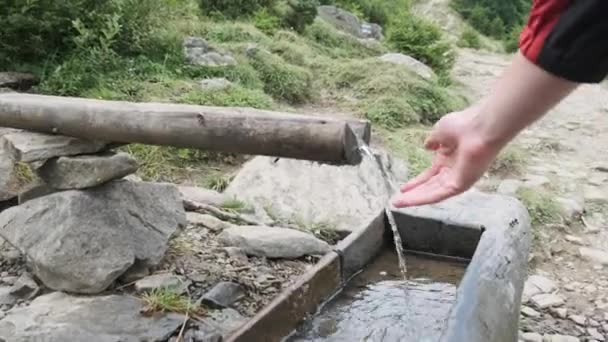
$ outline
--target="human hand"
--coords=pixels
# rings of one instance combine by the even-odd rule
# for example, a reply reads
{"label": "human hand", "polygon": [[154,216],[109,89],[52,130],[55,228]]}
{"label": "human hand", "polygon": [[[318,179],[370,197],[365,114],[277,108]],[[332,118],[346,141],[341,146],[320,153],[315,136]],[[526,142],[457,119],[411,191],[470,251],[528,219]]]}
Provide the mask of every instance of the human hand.
{"label": "human hand", "polygon": [[466,191],[484,174],[500,151],[500,146],[492,146],[485,141],[476,125],[474,119],[479,113],[481,107],[472,107],[460,112],[450,113],[437,122],[425,143],[425,148],[436,152],[431,167],[407,183],[401,186],[400,192],[393,200],[393,204],[396,208],[430,204],[438,202]]}

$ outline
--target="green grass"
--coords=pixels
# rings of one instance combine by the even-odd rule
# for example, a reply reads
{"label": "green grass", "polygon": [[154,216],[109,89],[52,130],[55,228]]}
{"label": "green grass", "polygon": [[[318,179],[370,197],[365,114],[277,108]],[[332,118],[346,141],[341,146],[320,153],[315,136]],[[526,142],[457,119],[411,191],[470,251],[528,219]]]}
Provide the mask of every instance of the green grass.
{"label": "green grass", "polygon": [[392,129],[402,128],[415,123],[431,123],[436,121],[445,114],[466,106],[466,100],[433,80],[425,80],[410,70],[375,58],[361,59],[331,61],[323,67],[323,73],[319,79],[320,87],[328,89],[338,103],[343,102],[344,97],[348,99],[347,107],[370,119],[374,123]]}
{"label": "green grass", "polygon": [[460,47],[479,49],[482,47],[481,37],[479,33],[474,29],[468,26],[466,26],[463,30],[457,44]]}
{"label": "green grass", "polygon": [[261,90],[257,89],[249,89],[237,85],[233,85],[225,89],[211,90],[193,90],[178,97],[175,102],[198,105],[221,106],[238,107],[248,107],[260,109],[271,109],[274,105],[273,99]]}
{"label": "green grass", "polygon": [[144,303],[144,311],[148,313],[165,313],[170,312],[184,314],[195,314],[200,315],[206,310],[192,302],[190,298],[177,293],[173,289],[161,288],[146,293],[141,296],[141,298]]}
{"label": "green grass", "polygon": [[532,221],[533,226],[548,225],[546,224],[558,223],[560,220],[559,208],[557,204],[553,199],[552,195],[539,189],[522,188],[518,191],[517,196],[522,202],[528,210]]}
{"label": "green grass", "polygon": [[238,213],[238,212],[242,212],[246,210],[248,205],[244,202],[235,198],[233,198],[226,201],[221,204],[221,208],[225,210]]}
{"label": "green grass", "polygon": [[313,46],[322,54],[331,58],[338,58],[343,57],[351,58],[381,55],[387,51],[386,47],[380,44],[367,44],[350,35],[338,31],[334,27],[322,20],[318,19],[304,31],[304,36],[314,43]]}
{"label": "green grass", "polygon": [[409,177],[413,178],[432,165],[432,154],[424,149],[424,141],[428,134],[428,129],[420,127],[409,128],[389,131],[381,129],[380,134],[383,138],[384,142],[388,149],[398,157],[407,161]]}
{"label": "green grass", "polygon": [[510,145],[501,152],[491,166],[489,171],[491,174],[506,175],[511,175],[518,174],[522,172],[527,163],[527,153],[522,148],[512,145]]}
{"label": "green grass", "polygon": [[215,174],[208,178],[208,180],[206,186],[210,189],[214,190],[218,192],[223,192],[228,186],[232,180],[232,177],[228,175],[219,174]]}

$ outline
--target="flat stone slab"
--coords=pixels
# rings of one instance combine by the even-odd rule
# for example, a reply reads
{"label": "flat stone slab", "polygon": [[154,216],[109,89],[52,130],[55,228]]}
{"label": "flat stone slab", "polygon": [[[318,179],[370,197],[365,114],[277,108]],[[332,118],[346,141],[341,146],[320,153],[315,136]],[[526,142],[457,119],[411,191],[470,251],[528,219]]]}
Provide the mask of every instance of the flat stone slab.
{"label": "flat stone slab", "polygon": [[43,160],[47,160],[56,157],[95,153],[106,147],[106,143],[97,141],[90,141],[69,137],[56,135],[52,135],[23,131],[18,131],[3,135],[1,139],[10,153],[12,153],[16,160],[29,163]]}
{"label": "flat stone slab", "polygon": [[606,252],[602,250],[584,247],[580,247],[582,248],[579,248],[579,254],[582,258],[591,262],[596,263],[602,265],[608,265],[608,252]]}
{"label": "flat stone slab", "polygon": [[26,255],[35,275],[48,287],[54,290],[89,294],[103,291],[136,262],[149,266],[158,264],[166,251],[169,238],[177,229],[186,225],[185,213],[176,188],[171,185],[140,182],[115,181],[99,187],[86,190],[69,190],[34,199],[0,213],[0,235]]}
{"label": "flat stone slab", "polygon": [[565,302],[564,298],[558,295],[552,294],[539,294],[531,297],[531,303],[536,307],[540,309],[545,309],[551,307],[562,306]]}
{"label": "flat stone slab", "polygon": [[218,236],[218,240],[226,246],[241,248],[247,255],[272,258],[284,258],[293,259],[308,255],[322,255],[331,251],[331,247],[325,242],[317,238],[311,234],[292,229],[284,228],[257,226],[240,226],[226,229]]}
{"label": "flat stone slab", "polygon": [[59,292],[56,292],[36,298],[29,306],[11,310],[4,319],[0,320],[0,340],[11,341],[34,341],[57,342],[75,341],[124,342],[159,341],[168,339],[184,322],[184,316],[177,314],[162,314],[147,316],[140,314],[144,304],[136,297],[115,295],[92,297],[82,297],[72,296]]}
{"label": "flat stone slab", "polygon": [[39,177],[47,184],[53,188],[61,190],[82,189],[98,186],[108,182],[112,180],[122,178],[137,171],[138,167],[137,161],[127,153],[106,153],[104,154],[54,158],[49,160],[36,170]]}
{"label": "flat stone slab", "polygon": [[185,200],[217,206],[221,206],[226,202],[232,199],[232,197],[218,192],[213,190],[199,187],[189,186],[178,186],[178,190],[179,190],[183,199]]}

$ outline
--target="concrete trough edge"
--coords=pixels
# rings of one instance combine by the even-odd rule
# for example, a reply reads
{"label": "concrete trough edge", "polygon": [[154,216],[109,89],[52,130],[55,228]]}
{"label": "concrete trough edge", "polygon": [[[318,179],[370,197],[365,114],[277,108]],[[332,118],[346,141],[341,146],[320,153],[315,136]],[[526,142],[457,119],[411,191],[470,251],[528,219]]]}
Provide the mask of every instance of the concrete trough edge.
{"label": "concrete trough edge", "polygon": [[384,210],[375,217],[364,227],[350,234],[336,245],[333,251],[328,253],[309,270],[299,277],[296,282],[284,289],[276,298],[242,326],[225,341],[229,342],[277,342],[283,340],[295,331],[297,327],[309,317],[317,312],[322,305],[340,291],[345,284],[366,265],[385,247],[386,239],[386,218]]}

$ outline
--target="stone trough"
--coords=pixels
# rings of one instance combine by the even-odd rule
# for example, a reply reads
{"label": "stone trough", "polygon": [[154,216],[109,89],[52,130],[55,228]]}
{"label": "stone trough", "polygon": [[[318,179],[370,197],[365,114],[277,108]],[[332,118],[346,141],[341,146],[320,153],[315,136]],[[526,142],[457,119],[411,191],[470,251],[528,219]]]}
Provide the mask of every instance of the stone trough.
{"label": "stone trough", "polygon": [[[467,261],[466,271],[458,286],[455,300],[446,319],[442,323],[441,342],[504,342],[517,342],[520,306],[526,273],[530,243],[530,221],[527,210],[514,198],[473,192],[469,192],[437,205],[393,211],[400,232],[404,240],[405,247],[409,252],[428,256],[456,258]],[[302,276],[227,340],[237,342],[268,342],[285,340],[304,322],[317,314],[324,304],[335,296],[384,249],[390,248],[391,232],[384,211],[360,229],[353,232],[336,246],[333,251],[327,254],[310,270]]]}

